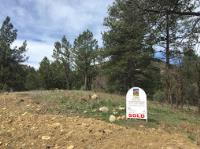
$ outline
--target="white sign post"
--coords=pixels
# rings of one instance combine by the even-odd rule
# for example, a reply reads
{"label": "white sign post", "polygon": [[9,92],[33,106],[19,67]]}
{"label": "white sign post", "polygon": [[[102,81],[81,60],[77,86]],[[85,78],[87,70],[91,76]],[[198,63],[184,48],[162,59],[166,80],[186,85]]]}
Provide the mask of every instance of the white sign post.
{"label": "white sign post", "polygon": [[127,92],[126,99],[126,119],[146,119],[147,122],[147,98],[146,94],[143,89],[142,89],[138,87],[134,87],[132,88]]}

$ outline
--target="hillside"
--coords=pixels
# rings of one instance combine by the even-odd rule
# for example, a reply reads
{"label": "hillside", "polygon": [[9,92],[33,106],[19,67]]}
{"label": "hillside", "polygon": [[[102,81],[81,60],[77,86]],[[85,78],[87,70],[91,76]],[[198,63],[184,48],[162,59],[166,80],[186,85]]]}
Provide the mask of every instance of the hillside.
{"label": "hillside", "polygon": [[[66,148],[70,149],[83,148],[106,148],[128,148],[132,149],[136,148],[143,149],[141,148],[155,149],[159,148],[166,149],[186,149],[191,148],[198,149],[200,144],[200,118],[196,113],[196,109],[193,107],[184,110],[172,109],[167,105],[162,105],[156,102],[148,101],[149,117],[149,122],[130,120],[127,121],[123,119],[118,120],[113,123],[108,122],[109,117],[112,113],[117,117],[123,116],[126,110],[122,108],[125,106],[125,99],[123,96],[101,93],[95,93],[98,95],[98,99],[90,99],[93,92],[73,91],[55,90],[53,91],[39,91],[10,93],[0,93],[0,148]],[[99,108],[103,106],[109,107],[109,111],[104,113],[100,112]]]}

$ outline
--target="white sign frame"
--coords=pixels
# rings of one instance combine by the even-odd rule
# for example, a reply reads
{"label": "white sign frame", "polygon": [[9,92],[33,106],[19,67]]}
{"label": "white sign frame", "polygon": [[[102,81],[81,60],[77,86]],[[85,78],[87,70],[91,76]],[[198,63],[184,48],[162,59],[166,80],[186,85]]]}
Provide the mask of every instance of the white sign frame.
{"label": "white sign frame", "polygon": [[138,87],[134,87],[130,89],[129,90],[126,95],[126,119],[143,119],[147,121],[148,119],[148,117],[147,112],[148,114],[147,107],[147,96],[144,90]]}

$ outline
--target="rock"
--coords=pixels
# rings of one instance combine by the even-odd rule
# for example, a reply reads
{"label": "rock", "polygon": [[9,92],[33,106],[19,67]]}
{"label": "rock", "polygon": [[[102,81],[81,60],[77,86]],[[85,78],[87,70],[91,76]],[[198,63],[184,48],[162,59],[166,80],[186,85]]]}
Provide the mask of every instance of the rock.
{"label": "rock", "polygon": [[72,145],[68,146],[67,145],[67,149],[74,149],[74,146]]}
{"label": "rock", "polygon": [[51,126],[54,128],[60,127],[62,125],[59,123],[53,123]]}
{"label": "rock", "polygon": [[116,121],[116,117],[114,115],[110,115],[109,120],[111,123]]}
{"label": "rock", "polygon": [[112,132],[112,130],[108,129],[106,129],[103,131],[107,134],[113,133]]}
{"label": "rock", "polygon": [[124,115],[120,116],[119,117],[118,115],[117,120],[125,120],[126,118],[126,116]]}
{"label": "rock", "polygon": [[93,108],[92,112],[96,112],[98,110],[94,109]]}
{"label": "rock", "polygon": [[102,106],[104,107],[101,107],[100,106],[99,111],[107,113],[109,111],[108,107]]}
{"label": "rock", "polygon": [[0,140],[0,145],[2,145],[2,142]]}
{"label": "rock", "polygon": [[42,136],[42,140],[48,140],[52,137],[49,136]]}
{"label": "rock", "polygon": [[72,131],[74,130],[70,131],[66,134],[67,138],[71,137],[71,135],[72,135],[74,131]]}
{"label": "rock", "polygon": [[144,125],[141,125],[138,127],[143,128],[144,128]]}
{"label": "rock", "polygon": [[84,127],[89,127],[89,124],[83,123],[80,125]]}
{"label": "rock", "polygon": [[117,111],[113,111],[114,116],[115,115],[119,113]]}
{"label": "rock", "polygon": [[119,116],[115,119],[120,120],[121,120],[121,116]]}
{"label": "rock", "polygon": [[125,114],[124,116],[123,114],[121,117],[122,120],[125,120],[126,118]]}
{"label": "rock", "polygon": [[94,93],[91,97],[91,99],[98,99],[98,95]]}
{"label": "rock", "polygon": [[24,116],[28,114],[28,112],[26,112],[21,115]]}
{"label": "rock", "polygon": [[125,107],[118,106],[120,107],[118,109],[121,111],[125,110]]}
{"label": "rock", "polygon": [[40,111],[41,109],[42,108],[37,108],[36,111]]}
{"label": "rock", "polygon": [[56,144],[54,147],[54,149],[57,149],[62,148],[60,147]]}

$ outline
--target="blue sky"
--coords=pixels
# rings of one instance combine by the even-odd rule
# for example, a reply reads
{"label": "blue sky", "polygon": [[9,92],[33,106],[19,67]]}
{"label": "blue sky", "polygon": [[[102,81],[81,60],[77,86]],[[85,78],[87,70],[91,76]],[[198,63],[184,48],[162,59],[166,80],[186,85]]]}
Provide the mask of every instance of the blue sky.
{"label": "blue sky", "polygon": [[18,31],[18,37],[13,46],[20,46],[24,40],[27,40],[28,45],[28,49],[27,56],[29,56],[29,59],[26,63],[37,68],[39,67],[39,63],[44,56],[51,58],[54,42],[60,40],[64,34],[68,39],[72,43],[75,38],[81,33],[85,30],[88,29],[92,31],[95,38],[99,41],[99,45],[102,45],[101,33],[105,30],[103,23],[104,18],[107,16],[107,10],[109,5],[111,5],[114,0],[1,0],[0,10],[0,23],[2,23],[6,16],[11,16],[11,21],[14,25],[14,26]]}

